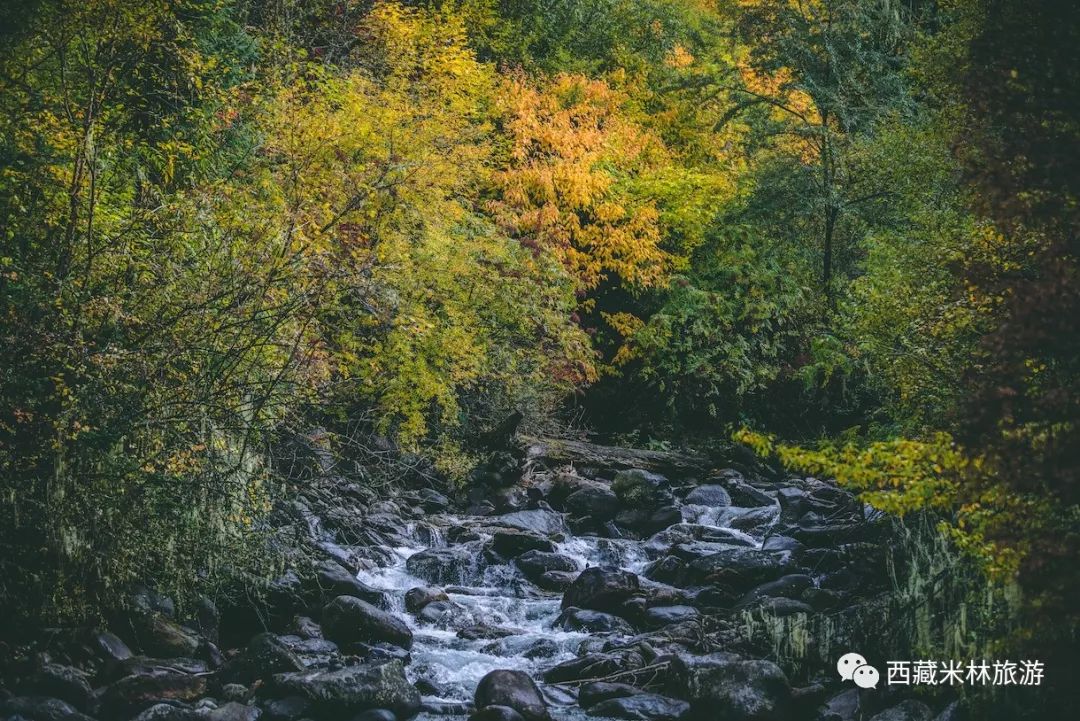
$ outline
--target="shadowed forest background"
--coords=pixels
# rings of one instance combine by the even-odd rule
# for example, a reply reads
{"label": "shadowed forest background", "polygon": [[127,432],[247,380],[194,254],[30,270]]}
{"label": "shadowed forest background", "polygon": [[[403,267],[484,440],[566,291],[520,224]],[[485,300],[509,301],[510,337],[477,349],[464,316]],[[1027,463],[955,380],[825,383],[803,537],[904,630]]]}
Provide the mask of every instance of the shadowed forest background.
{"label": "shadowed forest background", "polygon": [[881,510],[925,521],[950,559],[927,584],[949,577],[959,598],[1012,598],[1007,616],[985,619],[981,648],[1037,657],[1075,679],[1080,458],[1079,6],[1051,0],[592,0],[427,2],[168,0],[5,1],[0,16],[0,609],[29,627],[84,622],[114,610],[134,583],[150,583],[177,598],[256,591],[281,568],[267,544],[265,516],[293,484],[281,439],[314,426],[380,483],[420,472],[466,492],[487,457],[483,438],[516,410],[529,434],[593,433],[613,444],[708,451],[738,442],[788,468],[838,481]]}

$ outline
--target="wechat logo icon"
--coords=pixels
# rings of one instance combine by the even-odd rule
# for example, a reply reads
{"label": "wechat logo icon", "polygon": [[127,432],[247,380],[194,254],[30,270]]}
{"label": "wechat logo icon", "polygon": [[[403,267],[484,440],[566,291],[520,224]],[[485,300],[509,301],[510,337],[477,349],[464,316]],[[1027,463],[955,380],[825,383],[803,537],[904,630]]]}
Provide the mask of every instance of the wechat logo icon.
{"label": "wechat logo icon", "polygon": [[837,663],[837,670],[843,681],[852,681],[858,686],[865,689],[876,688],[880,678],[880,674],[876,668],[868,664],[866,659],[861,654],[850,652],[840,657]]}

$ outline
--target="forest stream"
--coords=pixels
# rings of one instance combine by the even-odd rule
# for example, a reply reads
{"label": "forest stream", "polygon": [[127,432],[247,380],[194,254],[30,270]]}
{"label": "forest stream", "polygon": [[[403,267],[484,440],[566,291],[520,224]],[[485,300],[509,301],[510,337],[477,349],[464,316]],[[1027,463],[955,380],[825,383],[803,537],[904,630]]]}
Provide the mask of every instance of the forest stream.
{"label": "forest stream", "polygon": [[[919,700],[896,701],[887,691],[858,687],[834,674],[834,658],[849,651],[840,639],[867,639],[858,614],[889,594],[885,564],[891,529],[889,519],[830,482],[787,475],[752,459],[719,465],[702,457],[601,446],[579,441],[529,440],[482,471],[468,494],[437,491],[419,474],[396,490],[377,491],[338,471],[340,461],[314,443],[303,449],[311,477],[270,514],[277,549],[293,562],[263,598],[178,612],[171,600],[146,589],[137,594],[130,613],[111,628],[52,640],[40,657],[45,660],[4,705],[11,718],[38,718],[51,708],[65,718],[152,721],[299,721],[406,721],[523,721],[730,719],[736,721],[799,719],[856,720],[880,712],[893,721],[927,721],[934,713]],[[937,718],[951,719],[952,705]]]}

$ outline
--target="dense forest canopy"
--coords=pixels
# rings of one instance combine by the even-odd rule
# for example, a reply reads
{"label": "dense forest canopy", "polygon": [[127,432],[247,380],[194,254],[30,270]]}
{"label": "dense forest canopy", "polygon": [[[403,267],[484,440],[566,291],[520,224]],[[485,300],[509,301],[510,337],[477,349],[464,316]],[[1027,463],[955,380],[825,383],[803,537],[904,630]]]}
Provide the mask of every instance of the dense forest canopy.
{"label": "dense forest canopy", "polygon": [[259,549],[261,520],[290,482],[272,460],[283,429],[317,427],[394,446],[464,488],[483,457],[475,440],[516,409],[534,433],[582,426],[627,443],[708,447],[738,439],[792,468],[837,478],[888,512],[933,513],[947,535],[999,584],[1018,582],[1026,592],[1025,642],[1042,643],[1048,624],[1059,642],[1076,631],[1076,547],[1080,466],[1080,369],[1078,5],[1050,0],[576,0],[524,1],[208,0],[6,0],[0,14],[0,599],[10,612],[45,623],[101,614],[134,581],[148,578],[179,593],[264,576],[273,560]]}

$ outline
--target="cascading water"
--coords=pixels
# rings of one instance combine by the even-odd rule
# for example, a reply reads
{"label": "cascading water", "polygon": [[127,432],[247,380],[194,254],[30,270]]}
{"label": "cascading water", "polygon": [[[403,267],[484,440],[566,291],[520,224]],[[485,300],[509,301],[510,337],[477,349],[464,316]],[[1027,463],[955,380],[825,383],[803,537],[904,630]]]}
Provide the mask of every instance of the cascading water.
{"label": "cascading water", "polygon": [[[458,546],[448,540],[446,529],[458,527],[472,530],[471,543],[478,549],[492,538],[491,518],[443,516],[408,525],[401,534],[410,544],[382,550],[390,560],[386,565],[357,574],[360,581],[385,592],[390,599],[391,611],[405,621],[414,633],[409,676],[424,692],[425,709],[418,720],[430,721],[465,718],[477,684],[488,672],[499,669],[524,670],[539,682],[543,670],[579,655],[594,635],[552,628],[560,613],[561,593],[544,593],[525,581],[521,573],[511,562],[484,562],[482,551],[457,559],[451,575],[456,582],[444,586],[450,604],[445,612],[420,618],[406,610],[404,598],[409,589],[432,585],[408,570],[408,559],[421,551]],[[651,560],[643,541],[567,535],[555,545],[559,554],[574,560],[580,570],[593,566],[613,567],[640,574]],[[779,508],[764,509],[767,523],[756,526],[756,534],[727,526],[729,519],[743,517],[748,509],[728,509],[689,505],[683,507],[684,521],[703,529],[710,529],[758,549]],[[586,718],[582,710],[557,689],[541,685],[557,721],[576,721]],[[478,626],[499,629],[506,637],[460,637],[460,630]]]}

